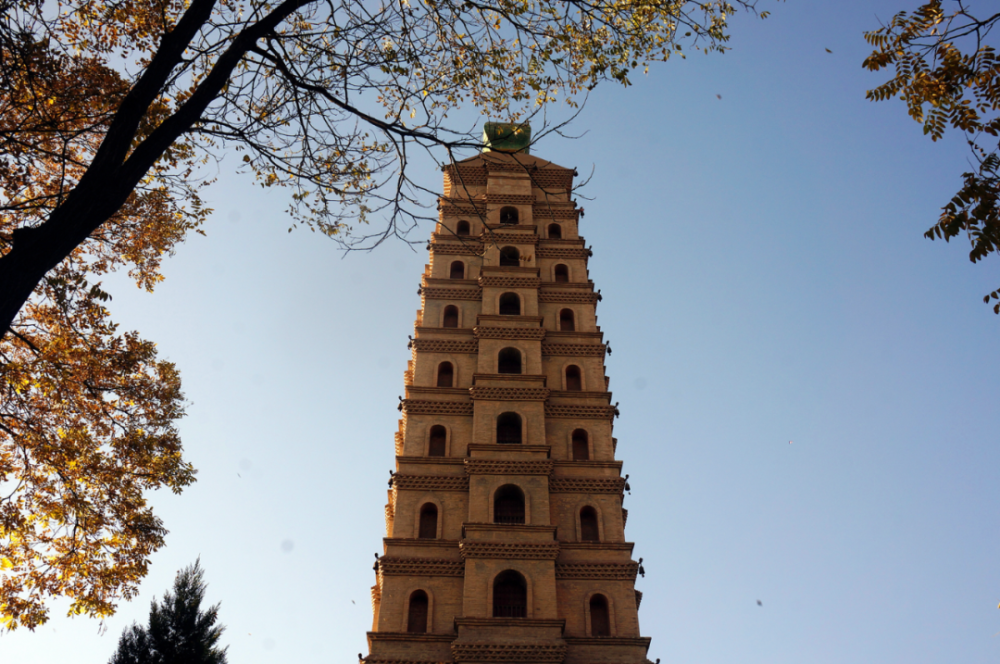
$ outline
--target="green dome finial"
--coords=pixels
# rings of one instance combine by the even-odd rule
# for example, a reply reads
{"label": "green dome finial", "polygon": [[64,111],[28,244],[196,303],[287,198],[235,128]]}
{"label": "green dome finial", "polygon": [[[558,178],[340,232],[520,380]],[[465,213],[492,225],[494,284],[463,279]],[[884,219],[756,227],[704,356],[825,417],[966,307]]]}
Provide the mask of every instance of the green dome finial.
{"label": "green dome finial", "polygon": [[486,122],[484,126],[483,141],[484,145],[483,152],[495,151],[500,152],[521,152],[526,154],[530,153],[531,132],[530,125],[526,124],[491,122]]}

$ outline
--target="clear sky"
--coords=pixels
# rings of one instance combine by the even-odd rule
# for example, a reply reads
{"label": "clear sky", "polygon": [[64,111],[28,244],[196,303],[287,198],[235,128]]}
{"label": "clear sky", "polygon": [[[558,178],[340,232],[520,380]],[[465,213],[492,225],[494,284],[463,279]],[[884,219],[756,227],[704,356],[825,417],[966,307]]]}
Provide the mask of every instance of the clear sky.
{"label": "clear sky", "polygon": [[[760,2],[774,14],[764,22],[736,18],[731,53],[671,61],[628,88],[600,87],[575,125],[580,140],[547,139],[534,153],[593,176],[581,230],[594,249],[590,275],[605,296],[597,311],[613,352],[607,361],[614,401],[622,402],[615,432],[630,481],[628,538],[645,561],[640,626],[653,639],[649,657],[670,664],[996,663],[1000,658],[1000,444],[995,415],[1000,392],[1000,321],[980,298],[1000,285],[1000,259],[972,266],[964,242],[931,242],[921,237],[958,186],[967,158],[960,137],[933,144],[898,102],[871,104],[863,93],[885,79],[860,68],[868,50],[861,33],[914,2]],[[419,281],[427,255],[399,243],[343,258],[333,243],[306,231],[289,232],[283,197],[228,173],[230,161],[210,195],[215,212],[204,237],[192,237],[165,266],[166,282],[151,296],[122,281],[113,285],[113,313],[124,329],[138,329],[180,368],[190,405],[181,425],[187,456],[199,470],[199,481],[180,496],[157,494],[154,500],[171,533],[136,598],[105,623],[63,617],[67,604],[57,603],[48,626],[0,637],[2,664],[108,661],[124,625],[146,620],[150,601],[169,587],[176,571],[200,556],[234,664],[353,662],[371,625],[372,552],[381,550],[385,493]]]}

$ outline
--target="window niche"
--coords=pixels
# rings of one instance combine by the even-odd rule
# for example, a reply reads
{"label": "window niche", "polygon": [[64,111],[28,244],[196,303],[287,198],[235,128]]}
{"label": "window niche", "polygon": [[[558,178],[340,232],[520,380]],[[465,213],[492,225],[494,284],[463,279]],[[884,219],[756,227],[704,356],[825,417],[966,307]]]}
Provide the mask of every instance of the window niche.
{"label": "window niche", "polygon": [[427,503],[421,507],[419,519],[418,538],[423,539],[437,539],[438,513],[437,506],[432,503]]}
{"label": "window niche", "polygon": [[429,601],[427,593],[422,590],[416,590],[410,595],[408,611],[407,631],[411,633],[427,633],[429,607]]}
{"label": "window niche", "polygon": [[562,309],[559,313],[559,331],[575,331],[575,318],[573,310],[569,309]]}
{"label": "window niche", "polygon": [[507,206],[502,208],[501,208],[499,217],[501,225],[517,225],[519,222],[519,213],[516,207]]}
{"label": "window niche", "polygon": [[438,366],[436,387],[440,387],[449,388],[454,387],[454,368],[451,362],[441,362]]}
{"label": "window niche", "polygon": [[510,246],[504,246],[500,251],[499,265],[502,266],[516,267],[520,266],[520,252],[516,247]]}
{"label": "window niche", "polygon": [[497,444],[522,444],[522,419],[517,413],[509,412],[498,415],[496,429],[496,440]]}
{"label": "window niche", "polygon": [[499,299],[499,315],[521,315],[521,300],[519,295],[515,293],[503,293]]}
{"label": "window niche", "polygon": [[433,425],[430,430],[428,446],[428,456],[437,456],[441,457],[446,456],[447,438],[447,432],[445,427],[441,425]]}
{"label": "window niche", "polygon": [[527,616],[527,584],[525,578],[519,573],[513,570],[507,570],[498,575],[494,580],[493,589],[493,617],[502,618],[523,618]]}
{"label": "window niche", "polygon": [[447,305],[444,309],[442,323],[442,327],[449,328],[455,328],[459,327],[459,314],[458,307],[454,305]]}
{"label": "window niche", "polygon": [[520,350],[516,348],[505,348],[498,352],[498,373],[503,374],[522,374],[522,356]]}

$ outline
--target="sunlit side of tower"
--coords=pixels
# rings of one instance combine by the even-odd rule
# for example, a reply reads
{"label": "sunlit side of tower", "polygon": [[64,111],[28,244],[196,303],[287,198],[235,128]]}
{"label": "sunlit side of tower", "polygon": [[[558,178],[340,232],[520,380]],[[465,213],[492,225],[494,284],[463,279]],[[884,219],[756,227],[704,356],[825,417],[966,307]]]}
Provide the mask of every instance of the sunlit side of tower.
{"label": "sunlit side of tower", "polygon": [[589,252],[578,232],[580,213],[571,197],[575,172],[527,153],[527,127],[487,125],[484,153],[444,169],[444,194],[421,285],[422,307],[417,316],[399,429],[395,439],[396,469],[385,510],[387,535],[372,591],[374,617],[367,664],[520,662],[531,663],[645,663],[650,639],[640,636],[637,614],[641,595],[634,587],[638,566],[631,558],[633,545],[625,541],[621,462],[615,460],[614,416],[604,362],[606,350],[595,312],[599,297],[587,275]]}

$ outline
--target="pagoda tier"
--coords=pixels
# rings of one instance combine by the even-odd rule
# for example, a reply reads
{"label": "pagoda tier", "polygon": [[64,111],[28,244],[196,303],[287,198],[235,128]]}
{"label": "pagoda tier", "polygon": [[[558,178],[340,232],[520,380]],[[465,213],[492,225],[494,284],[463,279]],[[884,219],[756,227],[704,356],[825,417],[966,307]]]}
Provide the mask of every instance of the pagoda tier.
{"label": "pagoda tier", "polygon": [[581,212],[571,199],[574,171],[523,153],[486,152],[444,169],[445,194],[439,201],[440,218],[430,243],[430,260],[421,281],[422,309],[418,311],[395,444],[396,468],[385,511],[387,535],[372,591],[374,618],[369,640],[368,664],[452,662],[601,663],[644,664],[650,639],[639,636],[637,565],[632,559],[632,544],[625,541],[621,462],[615,459],[614,416],[604,362],[606,350],[595,312],[600,296],[587,276],[589,252],[577,230]]}

